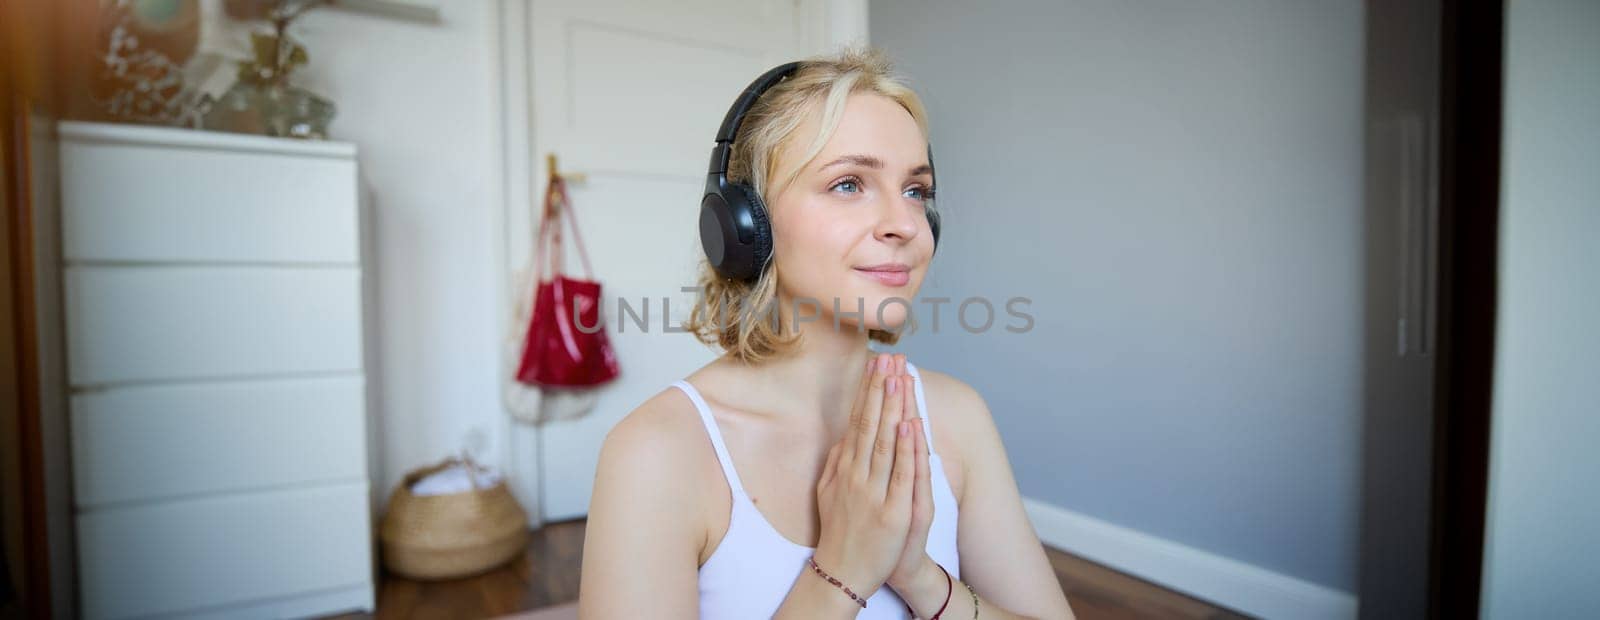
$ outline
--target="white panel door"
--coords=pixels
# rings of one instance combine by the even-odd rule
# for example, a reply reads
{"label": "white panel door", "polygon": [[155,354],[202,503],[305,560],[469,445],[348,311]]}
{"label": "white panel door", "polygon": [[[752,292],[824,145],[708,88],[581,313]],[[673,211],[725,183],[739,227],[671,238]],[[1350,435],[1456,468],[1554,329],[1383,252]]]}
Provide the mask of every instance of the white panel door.
{"label": "white panel door", "polygon": [[[524,476],[515,486],[540,523],[586,516],[601,443],[611,427],[639,404],[716,356],[686,333],[668,332],[681,326],[695,297],[679,288],[693,286],[700,253],[697,222],[699,202],[714,135],[733,99],[749,82],[771,67],[821,51],[826,25],[823,4],[806,0],[685,0],[669,2],[626,0],[539,0],[525,17],[529,35],[525,55],[512,63],[526,63],[531,108],[530,202],[541,201],[546,184],[545,153],[556,154],[562,171],[586,173],[588,181],[568,187],[587,250],[603,288],[605,320],[621,366],[621,376],[601,389],[595,411],[579,419],[531,427],[514,423],[507,438],[512,474]],[[513,208],[508,218],[507,257],[515,270],[525,264],[534,231],[528,208]],[[618,314],[618,298],[626,299],[635,316],[649,308],[647,330]],[[565,264],[569,274],[583,269],[569,239]]]}

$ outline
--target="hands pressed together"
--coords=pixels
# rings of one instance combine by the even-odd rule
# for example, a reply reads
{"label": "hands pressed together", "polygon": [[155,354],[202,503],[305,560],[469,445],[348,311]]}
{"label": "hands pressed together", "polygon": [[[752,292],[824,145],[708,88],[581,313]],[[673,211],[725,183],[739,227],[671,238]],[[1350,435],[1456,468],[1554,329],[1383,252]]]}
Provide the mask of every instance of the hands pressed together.
{"label": "hands pressed together", "polygon": [[902,585],[913,583],[920,572],[935,567],[925,548],[934,512],[928,446],[916,402],[913,377],[907,375],[904,354],[874,354],[869,360],[854,403],[847,433],[830,450],[817,489],[821,531],[814,559],[817,564],[864,600],[885,584],[903,593]]}

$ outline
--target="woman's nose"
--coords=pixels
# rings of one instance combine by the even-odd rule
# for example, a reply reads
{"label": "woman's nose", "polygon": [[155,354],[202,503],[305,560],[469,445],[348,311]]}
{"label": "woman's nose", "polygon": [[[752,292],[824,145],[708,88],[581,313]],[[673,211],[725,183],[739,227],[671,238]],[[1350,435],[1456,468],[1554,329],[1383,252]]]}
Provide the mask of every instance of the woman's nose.
{"label": "woman's nose", "polygon": [[878,211],[879,215],[875,230],[875,237],[884,241],[896,240],[902,242],[908,242],[916,237],[920,229],[912,209],[908,208],[900,197],[894,196],[888,199],[886,204],[880,205]]}

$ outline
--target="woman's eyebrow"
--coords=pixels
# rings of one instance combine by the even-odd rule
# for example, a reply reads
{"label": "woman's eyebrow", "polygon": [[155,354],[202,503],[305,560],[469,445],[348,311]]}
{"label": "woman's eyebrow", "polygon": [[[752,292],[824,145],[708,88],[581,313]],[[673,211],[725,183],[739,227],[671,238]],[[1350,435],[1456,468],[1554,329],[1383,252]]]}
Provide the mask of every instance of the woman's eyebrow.
{"label": "woman's eyebrow", "polygon": [[[862,154],[852,154],[843,156],[818,168],[819,172],[835,165],[851,163],[874,169],[881,169],[885,167],[883,161],[875,156]],[[929,164],[922,164],[910,170],[909,175],[918,175],[932,172],[932,168]]]}

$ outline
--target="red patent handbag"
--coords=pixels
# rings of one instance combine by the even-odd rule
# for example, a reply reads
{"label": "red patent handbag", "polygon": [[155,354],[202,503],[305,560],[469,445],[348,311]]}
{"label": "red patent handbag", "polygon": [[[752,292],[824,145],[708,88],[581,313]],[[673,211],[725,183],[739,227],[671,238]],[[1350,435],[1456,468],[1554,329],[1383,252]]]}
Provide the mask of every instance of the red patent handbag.
{"label": "red patent handbag", "polygon": [[[608,338],[601,317],[601,284],[595,280],[568,199],[565,182],[559,175],[553,175],[548,185],[535,255],[534,273],[538,281],[530,323],[516,377],[521,383],[547,387],[592,387],[614,379],[619,373],[618,361]],[[564,218],[568,222],[589,280],[567,277],[562,268],[561,222]],[[546,238],[550,239],[548,258],[553,268],[550,279],[544,277],[542,265],[546,258]]]}

